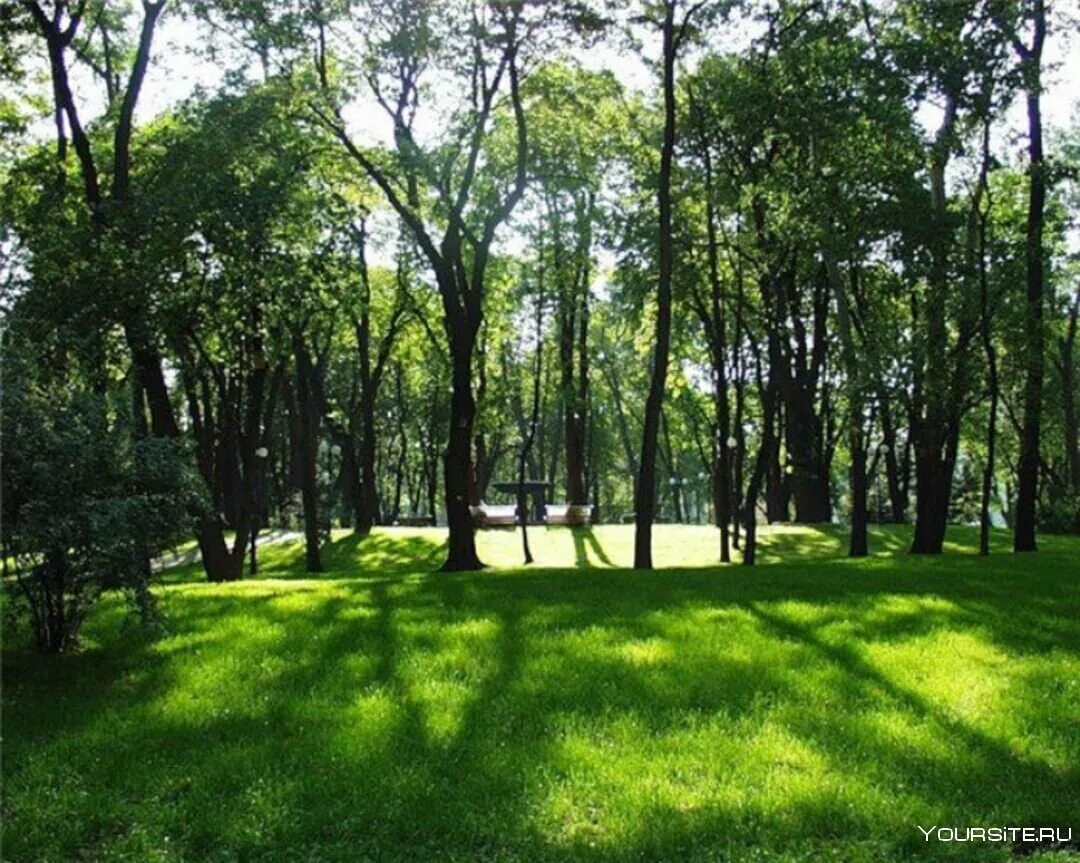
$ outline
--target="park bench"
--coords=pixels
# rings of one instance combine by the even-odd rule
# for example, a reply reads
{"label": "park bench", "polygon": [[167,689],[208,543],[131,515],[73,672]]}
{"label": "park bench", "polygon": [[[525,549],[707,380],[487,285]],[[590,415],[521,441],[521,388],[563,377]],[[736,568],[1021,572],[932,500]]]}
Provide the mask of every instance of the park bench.
{"label": "park bench", "polygon": [[513,505],[490,505],[482,502],[479,506],[470,507],[475,524],[479,527],[512,526],[517,523],[517,507]]}
{"label": "park bench", "polygon": [[557,505],[546,505],[545,510],[545,520],[548,525],[584,526],[589,524],[591,519],[591,508],[587,505],[561,504]]}

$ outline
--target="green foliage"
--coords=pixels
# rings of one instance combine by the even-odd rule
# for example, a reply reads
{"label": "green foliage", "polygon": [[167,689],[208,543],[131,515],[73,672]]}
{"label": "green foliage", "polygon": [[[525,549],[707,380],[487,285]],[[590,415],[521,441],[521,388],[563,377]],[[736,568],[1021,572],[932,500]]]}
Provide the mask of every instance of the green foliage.
{"label": "green foliage", "polygon": [[64,652],[76,647],[84,619],[105,588],[122,588],[145,622],[153,617],[154,606],[148,583],[149,561],[165,547],[190,535],[192,514],[201,503],[200,487],[193,477],[186,446],[181,441],[147,438],[133,440],[129,415],[117,414],[113,400],[99,393],[34,378],[26,364],[8,353],[4,367],[6,382],[2,417],[5,441],[3,468],[3,552],[8,570],[5,574],[6,612],[11,622],[27,617],[41,651]]}

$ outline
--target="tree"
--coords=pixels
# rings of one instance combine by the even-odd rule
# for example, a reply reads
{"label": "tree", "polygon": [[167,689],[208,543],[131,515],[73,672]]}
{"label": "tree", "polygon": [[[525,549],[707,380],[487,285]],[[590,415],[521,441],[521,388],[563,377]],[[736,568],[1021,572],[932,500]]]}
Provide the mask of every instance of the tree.
{"label": "tree", "polygon": [[[175,354],[198,466],[214,505],[199,518],[198,540],[204,566],[211,581],[240,579],[247,543],[257,527],[263,461],[255,452],[270,445],[269,431],[279,395],[289,395],[289,366],[293,365],[307,397],[300,457],[305,458],[304,442],[318,438],[311,426],[316,408],[304,332],[314,330],[311,307],[322,305],[308,290],[292,293],[317,278],[310,270],[317,258],[315,229],[318,204],[310,195],[309,147],[290,120],[287,98],[280,87],[269,83],[244,94],[191,105],[146,135],[161,160],[145,159],[141,210],[155,229],[155,256],[166,265],[157,291],[146,290],[157,306],[162,327]],[[299,477],[306,496],[305,516],[311,541],[309,564],[317,565],[318,542],[313,455]],[[226,526],[236,531],[231,546],[225,536]],[[292,365],[287,358],[299,352]]]}
{"label": "tree", "polygon": [[[520,50],[528,32],[523,4],[491,4],[483,21],[478,18],[462,29],[470,33],[472,63],[466,78],[475,84],[475,99],[465,106],[463,118],[452,134],[449,149],[441,153],[425,150],[415,137],[413,128],[421,92],[421,77],[428,65],[439,60],[438,15],[428,3],[402,5],[384,18],[385,28],[372,43],[375,70],[368,78],[375,97],[393,121],[396,164],[389,165],[355,143],[328,88],[313,110],[380,191],[407,227],[431,267],[441,297],[451,365],[452,389],[449,438],[444,461],[447,517],[450,535],[445,571],[474,570],[482,566],[476,551],[469,502],[471,447],[476,409],[472,386],[474,352],[482,320],[486,269],[498,229],[509,217],[525,191],[527,156],[526,121],[520,86]],[[510,101],[516,128],[516,149],[509,186],[501,190],[492,186],[478,190],[478,170],[497,97],[505,91]]]}
{"label": "tree", "polygon": [[1025,380],[1023,417],[1014,536],[1014,552],[1036,551],[1036,534],[1042,398],[1045,360],[1043,238],[1046,191],[1041,108],[1042,78],[1042,57],[1047,28],[1045,0],[1029,0],[1024,6],[1022,16],[1030,21],[1032,30],[1031,43],[1026,46],[1016,34],[1011,40],[1019,58],[1025,93],[1028,128],[1029,188],[1026,253]]}
{"label": "tree", "polygon": [[[151,421],[150,430],[155,436],[176,437],[179,431],[169,398],[159,349],[149,325],[148,312],[137,287],[123,270],[110,265],[132,248],[134,237],[128,208],[132,195],[132,145],[135,111],[144,84],[157,25],[167,1],[143,2],[136,48],[122,87],[118,59],[112,57],[109,43],[111,25],[98,27],[108,71],[109,103],[119,106],[107,119],[112,127],[110,181],[103,185],[104,170],[81,117],[70,74],[70,57],[87,9],[84,2],[73,7],[65,0],[55,0],[51,13],[37,0],[23,0],[22,5],[28,12],[49,59],[56,135],[56,159],[59,189],[64,193],[70,142],[78,159],[83,188],[82,202],[99,237],[91,253],[101,282],[110,286],[113,309],[123,327],[131,358],[138,372],[134,385],[144,391]],[[118,256],[111,253],[114,246],[118,247]]]}
{"label": "tree", "polygon": [[663,108],[663,128],[657,191],[658,227],[657,312],[651,381],[645,406],[641,451],[635,497],[634,568],[652,569],[652,551],[651,538],[656,506],[656,466],[658,437],[670,351],[672,306],[672,274],[674,263],[672,228],[672,176],[675,156],[677,103],[675,73],[678,52],[702,3],[688,8],[679,16],[679,0],[664,0],[660,10],[662,17],[657,22],[661,35],[661,89]]}
{"label": "tree", "polygon": [[958,281],[971,282],[970,259],[956,254],[964,245],[957,236],[967,222],[952,209],[947,174],[966,122],[977,118],[978,96],[987,90],[986,78],[999,75],[1002,38],[994,19],[992,4],[977,0],[951,4],[936,0],[910,0],[896,10],[900,17],[887,22],[883,32],[897,65],[911,81],[913,96],[922,102],[933,94],[943,105],[937,127],[925,150],[929,186],[927,202],[929,217],[924,227],[909,222],[907,234],[928,260],[923,279],[914,281],[911,302],[915,349],[910,415],[916,478],[916,514],[912,553],[941,554],[948,517],[952,480],[959,450],[962,419],[971,402],[972,348],[978,329],[977,292],[954,292],[951,287]]}
{"label": "tree", "polygon": [[606,174],[613,165],[617,145],[624,139],[624,117],[617,101],[622,90],[611,73],[594,73],[569,65],[551,63],[531,74],[525,94],[530,98],[530,178],[539,209],[540,231],[549,233],[547,270],[556,301],[560,407],[563,419],[563,443],[566,468],[566,502],[582,506],[588,502],[586,475],[587,429],[591,411],[589,333],[591,289],[596,228],[601,216],[598,200]]}

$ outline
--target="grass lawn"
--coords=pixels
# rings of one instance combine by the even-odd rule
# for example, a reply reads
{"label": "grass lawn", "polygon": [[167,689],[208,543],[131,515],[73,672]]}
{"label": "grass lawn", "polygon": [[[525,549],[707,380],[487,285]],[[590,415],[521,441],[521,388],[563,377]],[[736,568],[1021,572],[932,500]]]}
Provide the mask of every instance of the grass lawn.
{"label": "grass lawn", "polygon": [[[37,657],[6,639],[3,672],[3,859],[109,861],[608,860],[885,861],[905,859],[1009,860],[1009,845],[926,843],[916,826],[1069,826],[1080,840],[1080,539],[1045,538],[1038,556],[999,553],[985,561],[972,554],[973,531],[953,531],[949,554],[939,559],[909,558],[906,532],[875,530],[871,542],[885,553],[857,562],[844,560],[844,535],[804,528],[767,529],[762,567],[710,568],[718,543],[710,527],[657,527],[657,564],[679,568],[650,573],[608,568],[630,561],[631,527],[533,531],[539,567],[519,569],[519,537],[506,530],[481,534],[481,556],[503,568],[456,576],[430,572],[441,559],[439,530],[385,530],[359,542],[343,533],[326,552],[326,576],[308,579],[296,544],[266,547],[260,579],[224,586],[201,583],[193,567],[169,573],[160,594],[168,631],[155,641],[125,636],[119,600],[107,598],[87,624],[85,650],[62,659]],[[1039,859],[1078,859],[1065,850]]]}

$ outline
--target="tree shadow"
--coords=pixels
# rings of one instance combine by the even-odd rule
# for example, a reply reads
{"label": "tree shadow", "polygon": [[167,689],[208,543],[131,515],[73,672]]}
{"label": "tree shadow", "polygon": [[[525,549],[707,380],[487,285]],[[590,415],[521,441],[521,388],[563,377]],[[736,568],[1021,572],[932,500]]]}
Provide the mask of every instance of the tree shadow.
{"label": "tree shadow", "polygon": [[324,564],[327,570],[326,576],[336,578],[351,578],[364,575],[382,576],[434,571],[443,563],[447,545],[446,539],[432,531],[432,536],[421,534],[394,535],[375,530],[365,536],[351,534],[333,541],[324,547]]}
{"label": "tree shadow", "polygon": [[614,563],[608,555],[598,540],[591,526],[577,529],[581,531],[590,548],[602,565],[609,567],[615,567]]}
{"label": "tree shadow", "polygon": [[[1080,784],[1076,768],[1047,763],[1032,741],[1064,753],[1080,751],[1066,670],[1079,651],[1078,585],[1033,573],[1023,595],[970,559],[898,573],[837,562],[747,570],[706,568],[650,573],[585,569],[416,574],[416,554],[440,559],[441,545],[425,536],[387,537],[376,532],[364,539],[344,537],[327,550],[330,579],[170,587],[170,635],[137,655],[114,643],[116,665],[97,667],[100,655],[72,668],[73,680],[40,679],[34,666],[10,667],[16,703],[5,707],[8,803],[6,837],[13,859],[143,859],[169,852],[183,859],[280,859],[283,849],[298,859],[627,859],[896,859],[921,853],[912,813],[981,821],[1064,818]],[[1048,654],[1048,665],[1016,668],[1000,705],[1017,713],[1013,736],[992,735],[935,700],[910,679],[882,673],[871,652],[909,645],[943,631],[1007,651],[1008,661]],[[574,532],[575,554],[590,560],[590,531]],[[75,687],[56,716],[55,687]]]}
{"label": "tree shadow", "polygon": [[597,567],[612,568],[616,566],[598,540],[591,526],[566,528],[571,532],[575,556],[575,566],[579,569],[588,569]]}

